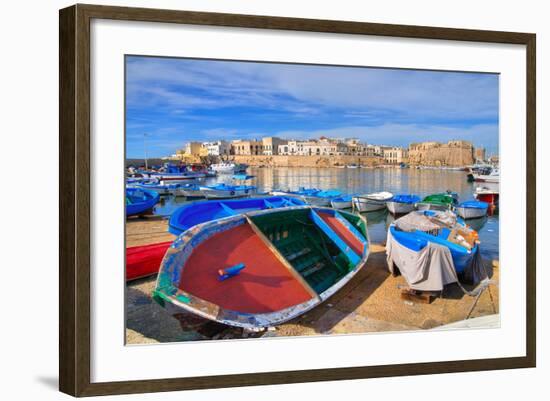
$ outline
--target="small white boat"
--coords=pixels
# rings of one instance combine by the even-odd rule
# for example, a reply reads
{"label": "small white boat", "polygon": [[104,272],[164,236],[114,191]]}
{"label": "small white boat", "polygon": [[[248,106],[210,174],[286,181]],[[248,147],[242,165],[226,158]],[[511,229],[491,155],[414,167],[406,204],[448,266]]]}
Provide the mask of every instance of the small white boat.
{"label": "small white boat", "polygon": [[352,200],[353,196],[351,195],[345,195],[331,199],[330,203],[332,208],[337,209],[347,209],[352,208]]}
{"label": "small white boat", "polygon": [[474,201],[468,201],[460,203],[459,205],[455,207],[455,211],[458,215],[464,219],[470,219],[484,217],[487,213],[488,208],[489,204],[485,202],[472,200]]}
{"label": "small white boat", "polygon": [[346,168],[350,169],[354,169],[358,168],[358,165],[354,164],[350,164],[352,165],[347,165]]}
{"label": "small white boat", "polygon": [[204,195],[200,188],[200,186],[196,184],[183,184],[176,186],[172,191],[171,189],[171,194],[177,197],[198,198],[204,198]]}
{"label": "small white boat", "polygon": [[251,195],[255,193],[256,187],[254,186],[238,185],[240,186],[226,185],[222,183],[211,186],[199,186],[200,190],[204,197],[208,199],[226,199],[233,198],[246,197]]}
{"label": "small white boat", "polygon": [[223,162],[223,163],[212,164],[210,167],[211,170],[217,173],[224,174],[232,174],[241,172],[245,172],[248,166],[245,164]]}
{"label": "small white boat", "polygon": [[416,209],[416,203],[422,199],[416,195],[408,195],[397,195],[385,203],[390,213],[397,215],[410,213],[412,211]]}
{"label": "small white boat", "polygon": [[384,191],[382,192],[374,193],[370,194],[354,196],[352,200],[354,209],[358,210],[360,212],[367,212],[379,210],[386,208],[386,202],[390,200],[393,196],[393,194],[389,192]]}

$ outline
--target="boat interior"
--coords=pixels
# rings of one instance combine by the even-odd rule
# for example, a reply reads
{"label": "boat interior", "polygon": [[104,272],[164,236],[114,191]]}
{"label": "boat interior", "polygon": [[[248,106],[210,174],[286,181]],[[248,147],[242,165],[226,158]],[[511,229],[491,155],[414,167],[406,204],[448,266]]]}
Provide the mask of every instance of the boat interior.
{"label": "boat interior", "polygon": [[[195,247],[182,269],[178,286],[181,290],[213,303],[225,309],[247,313],[266,313],[278,311],[313,299],[336,283],[344,276],[355,268],[368,250],[366,228],[363,220],[354,215],[337,213],[328,209],[304,209],[280,210],[243,218],[239,224],[210,236]],[[241,273],[221,282],[217,276],[218,270],[243,264]]]}

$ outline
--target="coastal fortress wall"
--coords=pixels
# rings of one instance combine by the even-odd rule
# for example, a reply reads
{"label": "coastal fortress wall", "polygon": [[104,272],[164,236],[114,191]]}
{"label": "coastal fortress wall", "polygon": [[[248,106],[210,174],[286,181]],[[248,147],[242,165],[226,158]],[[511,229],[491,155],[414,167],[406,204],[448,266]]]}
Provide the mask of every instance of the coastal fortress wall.
{"label": "coastal fortress wall", "polygon": [[365,166],[373,166],[383,164],[383,157],[357,156],[313,156],[283,155],[275,155],[271,156],[265,155],[235,155],[230,158],[238,163],[245,163],[251,166],[287,167],[328,167],[355,164]]}
{"label": "coastal fortress wall", "polygon": [[471,142],[465,141],[450,141],[445,144],[437,142],[432,142],[414,143],[409,146],[408,157],[410,165],[439,166],[453,166],[453,167],[469,165],[474,163],[474,147]]}

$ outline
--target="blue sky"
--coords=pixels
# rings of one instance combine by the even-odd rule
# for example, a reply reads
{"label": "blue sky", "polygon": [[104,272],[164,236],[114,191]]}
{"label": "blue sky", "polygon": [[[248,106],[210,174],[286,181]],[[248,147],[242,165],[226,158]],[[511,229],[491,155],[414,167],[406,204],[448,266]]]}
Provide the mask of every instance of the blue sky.
{"label": "blue sky", "polygon": [[126,100],[127,158],[140,158],[144,155],[143,134],[147,134],[148,157],[159,157],[171,154],[188,142],[273,136],[298,139],[316,138],[322,135],[338,137],[356,137],[367,143],[407,146],[411,142],[435,140],[445,142],[452,139],[470,140],[477,146],[485,146],[490,153],[498,153],[498,75],[490,74],[301,65],[127,56],[126,61]]}

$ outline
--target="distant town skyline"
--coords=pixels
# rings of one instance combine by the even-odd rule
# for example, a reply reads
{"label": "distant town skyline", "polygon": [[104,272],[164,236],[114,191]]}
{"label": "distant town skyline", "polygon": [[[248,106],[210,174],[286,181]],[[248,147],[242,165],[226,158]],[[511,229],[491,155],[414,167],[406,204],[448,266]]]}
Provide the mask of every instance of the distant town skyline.
{"label": "distant town skyline", "polygon": [[498,154],[498,75],[492,74],[302,65],[128,56],[126,60],[126,142],[127,158],[143,158],[145,133],[148,157],[163,157],[174,153],[188,142],[261,138],[267,136],[303,140],[322,136],[356,138],[365,143],[408,147],[409,143],[429,141],[445,142],[458,139],[470,141],[477,147],[484,147],[489,154]]}

